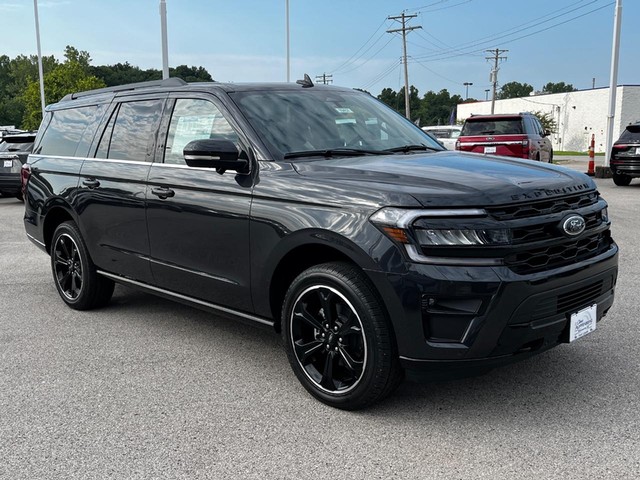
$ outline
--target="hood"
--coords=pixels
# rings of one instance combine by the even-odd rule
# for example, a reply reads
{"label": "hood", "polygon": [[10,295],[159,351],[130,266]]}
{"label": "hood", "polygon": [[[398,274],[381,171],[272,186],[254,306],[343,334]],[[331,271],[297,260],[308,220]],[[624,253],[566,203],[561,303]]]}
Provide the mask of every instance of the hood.
{"label": "hood", "polygon": [[425,207],[460,206],[484,206],[509,204],[560,197],[596,189],[595,183],[586,175],[563,167],[507,157],[489,156],[448,151],[435,153],[354,157],[294,162],[294,167],[300,175],[332,183],[338,182],[356,193],[363,188],[374,189],[382,193],[402,193],[411,195]]}

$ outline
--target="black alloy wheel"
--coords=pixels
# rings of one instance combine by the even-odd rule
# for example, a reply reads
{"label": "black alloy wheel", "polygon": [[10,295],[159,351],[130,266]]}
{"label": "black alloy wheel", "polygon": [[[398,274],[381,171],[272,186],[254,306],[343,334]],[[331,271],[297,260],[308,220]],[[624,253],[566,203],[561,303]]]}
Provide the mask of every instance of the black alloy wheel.
{"label": "black alloy wheel", "polygon": [[79,253],[78,246],[70,235],[64,233],[57,237],[53,250],[54,262],[53,260],[54,276],[59,292],[70,301],[75,301],[81,295],[83,284],[83,278],[82,274],[83,266]]}
{"label": "black alloy wheel", "polygon": [[114,282],[105,277],[98,275],[78,228],[74,222],[68,221],[59,225],[54,233],[51,245],[51,265],[55,286],[63,301],[72,308],[79,310],[85,310],[103,306],[110,300],[114,289]]}
{"label": "black alloy wheel", "polygon": [[330,406],[350,410],[363,408],[385,397],[395,389],[402,379],[402,370],[400,366],[393,333],[374,287],[356,266],[342,262],[333,262],[312,267],[300,274],[292,283],[285,298],[282,316],[282,333],[291,367],[303,386],[315,397]]}
{"label": "black alloy wheel", "polygon": [[366,339],[361,322],[356,311],[349,301],[337,289],[324,285],[314,285],[303,291],[294,302],[291,320],[291,339],[297,361],[309,379],[317,388],[329,393],[341,393],[351,391],[362,378],[363,370],[367,357]]}

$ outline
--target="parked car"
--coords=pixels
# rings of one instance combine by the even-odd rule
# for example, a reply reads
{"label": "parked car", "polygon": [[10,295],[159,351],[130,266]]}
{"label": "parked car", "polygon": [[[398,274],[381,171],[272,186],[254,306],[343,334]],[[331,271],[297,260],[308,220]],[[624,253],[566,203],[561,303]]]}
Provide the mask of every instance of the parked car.
{"label": "parked car", "polygon": [[443,146],[449,150],[455,150],[456,141],[459,136],[463,126],[457,125],[443,125],[441,126],[429,126],[421,127],[423,131],[429,133],[435,137]]}
{"label": "parked car", "polygon": [[456,149],[462,151],[515,157],[551,163],[553,159],[553,151],[549,131],[545,131],[537,117],[529,112],[514,114],[484,115],[473,115],[465,120],[460,136],[456,143]]}
{"label": "parked car", "polygon": [[611,237],[607,205],[589,176],[554,165],[529,165],[513,159],[445,151],[416,126],[369,95],[350,89],[313,84],[307,76],[300,84],[260,84],[186,83],[175,79],[72,94],[47,107],[33,154],[23,169],[26,236],[50,255],[54,284],[62,300],[71,308],[83,310],[107,305],[116,282],[281,332],[292,371],[311,394],[328,405],[345,409],[362,408],[389,395],[403,378],[427,379],[437,375],[468,375],[531,356],[590,333],[613,304],[619,250]]}
{"label": "parked car", "polygon": [[21,183],[20,174],[22,165],[26,162],[28,154],[31,152],[36,134],[35,132],[27,132],[23,133],[4,135],[0,143],[0,194],[4,196],[10,196],[22,199]]}
{"label": "parked car", "polygon": [[640,177],[640,122],[627,126],[619,138],[613,145],[610,157],[610,166],[614,183],[619,186],[628,186],[631,182],[632,178]]}

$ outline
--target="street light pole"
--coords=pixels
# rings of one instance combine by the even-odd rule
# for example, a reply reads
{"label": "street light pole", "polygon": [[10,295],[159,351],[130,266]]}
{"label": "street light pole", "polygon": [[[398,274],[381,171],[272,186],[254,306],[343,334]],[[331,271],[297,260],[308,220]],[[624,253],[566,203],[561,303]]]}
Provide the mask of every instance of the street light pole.
{"label": "street light pole", "polygon": [[471,82],[465,82],[462,84],[466,87],[466,91],[465,100],[469,99],[468,98],[468,90],[469,86],[471,86],[474,84]]}
{"label": "street light pole", "polygon": [[616,0],[615,14],[614,19],[614,26],[612,50],[611,70],[610,75],[609,98],[609,108],[607,118],[607,126],[605,158],[605,167],[610,166],[610,157],[613,141],[613,135],[616,97],[618,65],[619,57],[620,35],[622,12],[622,0]]}
{"label": "street light pole", "polygon": [[485,92],[485,101],[488,101],[488,93],[492,90],[490,89],[486,89],[484,90]]}
{"label": "street light pole", "polygon": [[166,0],[160,0],[161,33],[162,51],[163,75],[163,79],[169,79],[168,49],[167,32],[167,21]]}
{"label": "street light pole", "polygon": [[290,18],[289,9],[289,0],[286,0],[286,81],[290,83],[290,29],[289,16]]}
{"label": "street light pole", "polygon": [[40,38],[38,9],[37,0],[34,0],[34,5],[35,27],[36,31],[37,51],[38,62],[39,80],[40,89],[41,105],[41,109],[42,117],[44,116],[45,106],[46,105],[45,100],[44,86],[43,75],[43,68],[42,59]]}

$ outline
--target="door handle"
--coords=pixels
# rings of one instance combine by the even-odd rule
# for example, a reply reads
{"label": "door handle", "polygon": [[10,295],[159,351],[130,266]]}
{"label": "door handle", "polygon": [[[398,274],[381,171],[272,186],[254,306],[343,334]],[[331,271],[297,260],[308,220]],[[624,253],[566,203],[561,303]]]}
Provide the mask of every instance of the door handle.
{"label": "door handle", "polygon": [[100,182],[98,180],[94,179],[87,179],[82,182],[84,186],[88,187],[88,188],[92,189],[96,188],[100,186]]}
{"label": "door handle", "polygon": [[161,199],[164,199],[175,196],[175,192],[171,189],[167,188],[162,188],[158,187],[156,188],[152,188],[151,192],[152,194],[157,196]]}

